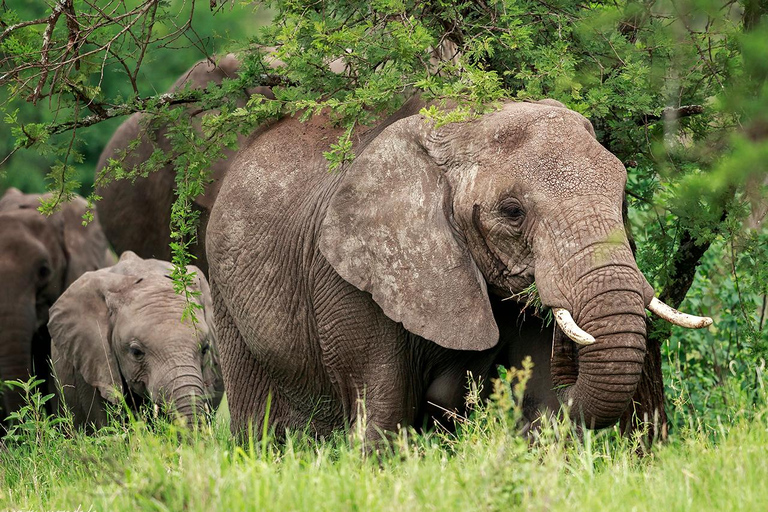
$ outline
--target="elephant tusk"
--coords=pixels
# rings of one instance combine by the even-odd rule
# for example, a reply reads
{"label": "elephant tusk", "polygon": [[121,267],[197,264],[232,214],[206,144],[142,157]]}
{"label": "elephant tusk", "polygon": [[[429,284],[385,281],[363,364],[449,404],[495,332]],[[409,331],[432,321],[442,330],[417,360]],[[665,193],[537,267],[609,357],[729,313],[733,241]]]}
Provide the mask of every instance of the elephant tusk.
{"label": "elephant tusk", "polygon": [[707,327],[713,324],[713,320],[709,317],[701,317],[684,313],[675,309],[654,297],[646,308],[660,317],[675,325],[694,329]]}
{"label": "elephant tusk", "polygon": [[568,337],[575,342],[581,345],[589,345],[595,343],[595,338],[591,335],[579,327],[573,319],[569,311],[563,308],[551,308],[558,325],[564,333]]}

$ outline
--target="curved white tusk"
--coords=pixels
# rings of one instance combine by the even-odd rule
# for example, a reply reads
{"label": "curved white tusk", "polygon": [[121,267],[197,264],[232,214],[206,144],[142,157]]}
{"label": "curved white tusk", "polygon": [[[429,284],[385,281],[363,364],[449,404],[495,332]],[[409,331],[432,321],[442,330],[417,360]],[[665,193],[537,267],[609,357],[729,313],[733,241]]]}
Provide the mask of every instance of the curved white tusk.
{"label": "curved white tusk", "polygon": [[688,314],[679,311],[675,309],[654,297],[647,308],[660,317],[675,325],[683,327],[696,329],[710,326],[713,322],[712,318],[708,317],[701,317]]}
{"label": "curved white tusk", "polygon": [[575,342],[582,345],[589,345],[595,343],[595,338],[591,335],[580,328],[573,319],[569,311],[563,308],[551,308],[558,325],[564,333],[568,337]]}

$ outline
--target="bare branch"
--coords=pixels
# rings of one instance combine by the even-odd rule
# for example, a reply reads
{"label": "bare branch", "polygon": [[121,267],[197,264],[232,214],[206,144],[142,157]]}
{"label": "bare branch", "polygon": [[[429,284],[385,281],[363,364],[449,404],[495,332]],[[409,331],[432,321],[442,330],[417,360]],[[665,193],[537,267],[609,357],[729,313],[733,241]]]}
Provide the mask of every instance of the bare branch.
{"label": "bare branch", "polygon": [[704,107],[701,105],[686,105],[679,107],[667,107],[663,109],[660,115],[648,114],[644,115],[640,123],[638,124],[648,124],[659,120],[668,121],[675,120],[680,118],[687,117],[704,113]]}
{"label": "bare branch", "polygon": [[[161,107],[195,103],[203,99],[206,91],[202,89],[190,89],[144,98],[138,98],[130,102],[105,109],[99,104],[100,112],[83,118],[49,126],[47,132],[52,135],[63,133],[71,130],[94,125],[112,118],[129,115],[139,112],[144,112]],[[252,85],[257,86],[272,87],[280,85],[291,85],[292,83],[285,76],[274,74],[262,74],[257,84]],[[30,140],[30,145],[35,141]]]}
{"label": "bare branch", "polygon": [[17,30],[30,26],[44,24],[48,23],[51,17],[44,17],[46,18],[41,18],[18,23],[7,27],[0,35],[0,42]]}
{"label": "bare branch", "polygon": [[32,94],[29,96],[28,101],[35,103],[39,97],[43,87],[47,79],[49,71],[48,67],[51,39],[54,28],[59,18],[65,7],[67,0],[59,0],[55,5],[52,12],[47,21],[47,25],[43,35],[41,54],[40,66],[42,70],[39,81]]}

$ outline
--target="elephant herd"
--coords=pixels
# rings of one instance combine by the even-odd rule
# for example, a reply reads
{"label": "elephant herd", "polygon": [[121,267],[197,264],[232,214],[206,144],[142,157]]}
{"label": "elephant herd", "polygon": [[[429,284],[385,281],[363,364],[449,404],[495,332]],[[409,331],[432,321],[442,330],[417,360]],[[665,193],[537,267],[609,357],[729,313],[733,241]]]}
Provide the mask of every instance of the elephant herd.
{"label": "elephant herd", "polygon": [[[264,420],[277,432],[306,428],[318,435],[358,424],[372,440],[403,426],[425,426],[448,412],[464,411],[467,378],[492,380],[499,366],[513,366],[529,355],[535,364],[524,402],[527,421],[565,405],[588,429],[612,426],[630,405],[642,373],[646,348],[646,308],[680,326],[706,327],[712,319],[683,314],[661,303],[636,265],[621,215],[627,173],[620,161],[597,142],[590,121],[556,101],[508,102],[474,120],[437,126],[420,113],[425,103],[416,95],[376,126],[359,126],[353,136],[355,159],[339,172],[329,173],[323,153],[344,131],[323,114],[304,122],[289,116],[261,128],[212,168],[212,182],[193,206],[201,212],[200,242],[195,250],[197,321],[181,320],[186,298],[173,292],[168,239],[175,176],[171,165],[133,183],[119,180],[99,189],[98,218],[85,227],[80,223],[84,202],[78,199],[47,218],[36,212],[38,198],[10,189],[0,201],[0,380],[26,379],[33,372],[58,391],[57,400],[71,410],[77,425],[97,427],[106,423],[107,404],[123,397],[131,407],[150,401],[167,404],[190,421],[217,405],[226,389],[233,433],[262,430]],[[156,146],[167,149],[162,129],[145,128],[138,113],[123,123],[102,154],[99,168],[128,148],[125,168],[146,160]],[[173,87],[202,87],[237,74],[237,60],[229,55],[217,63],[199,62]],[[534,281],[543,305],[553,310],[552,325],[526,312],[520,296]],[[22,405],[16,388],[5,391],[0,408],[5,416]],[[273,97],[268,88],[247,92]],[[121,257],[116,263],[107,240]]]}

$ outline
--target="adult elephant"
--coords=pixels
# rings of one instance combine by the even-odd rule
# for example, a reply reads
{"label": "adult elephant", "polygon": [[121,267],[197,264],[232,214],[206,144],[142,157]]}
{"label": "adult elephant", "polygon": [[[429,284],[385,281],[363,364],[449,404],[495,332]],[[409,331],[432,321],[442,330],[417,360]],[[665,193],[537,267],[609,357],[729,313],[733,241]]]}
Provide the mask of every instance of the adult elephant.
{"label": "adult elephant", "polygon": [[[262,422],[270,402],[269,419],[278,429],[308,425],[319,434],[362,419],[358,398],[364,398],[367,436],[422,422],[433,404],[447,410],[462,409],[467,371],[480,378],[490,376],[496,362],[507,360],[526,334],[502,299],[518,294],[535,281],[543,304],[553,309],[557,322],[551,361],[551,387],[591,429],[613,425],[629,405],[641,375],[646,348],[645,310],[648,305],[670,317],[637,267],[623,227],[622,208],[626,171],[620,162],[596,141],[590,121],[550,99],[537,103],[506,103],[498,110],[471,121],[437,127],[418,113],[422,104],[415,98],[380,126],[356,136],[356,159],[340,173],[328,173],[322,152],[341,132],[319,117],[305,123],[287,117],[252,138],[233,163],[223,183],[209,222],[207,246],[222,367],[234,431]],[[690,325],[712,320],[683,316]]]}
{"label": "adult elephant", "polygon": [[[64,290],[83,273],[113,264],[114,260],[97,218],[86,226],[82,226],[82,216],[85,212],[86,201],[79,197],[63,206],[53,215],[46,217],[37,210],[41,195],[23,193],[11,187],[0,199],[0,380],[27,380],[32,373],[45,380],[43,390],[50,390],[50,337],[46,326],[49,308]],[[0,403],[0,422],[23,405],[24,396],[15,388],[5,392]]]}
{"label": "adult elephant", "polygon": [[[96,193],[103,198],[97,204],[105,234],[118,254],[128,250],[133,251],[143,258],[171,259],[170,240],[171,207],[175,199],[175,171],[170,160],[159,169],[145,177],[139,177],[134,180],[117,180],[96,187]],[[146,115],[138,113],[129,117],[117,130],[100,156],[96,172],[97,179],[111,159],[120,159],[124,154],[123,169],[130,170],[147,161],[157,147],[170,156],[172,147],[166,136],[167,127],[145,127]],[[170,89],[170,93],[185,88],[203,89],[210,84],[220,84],[226,78],[236,78],[239,65],[237,59],[231,54],[217,60],[203,60],[198,62],[180,77]],[[234,152],[230,150],[224,150],[224,158],[213,163],[211,170],[212,182],[206,186],[204,194],[195,199],[193,206],[200,214],[198,237],[199,242],[190,248],[192,254],[196,257],[195,264],[206,273],[208,268],[203,244],[209,213]],[[269,87],[258,87],[248,90],[244,94],[261,94],[274,99]],[[206,111],[199,110],[192,112],[193,120],[199,120]],[[139,145],[131,149],[131,143],[140,139]]]}

